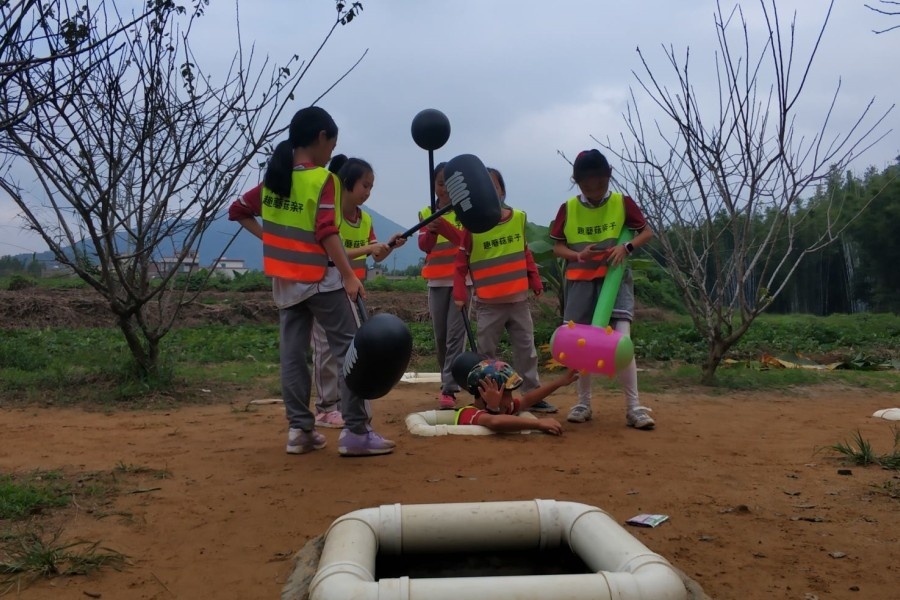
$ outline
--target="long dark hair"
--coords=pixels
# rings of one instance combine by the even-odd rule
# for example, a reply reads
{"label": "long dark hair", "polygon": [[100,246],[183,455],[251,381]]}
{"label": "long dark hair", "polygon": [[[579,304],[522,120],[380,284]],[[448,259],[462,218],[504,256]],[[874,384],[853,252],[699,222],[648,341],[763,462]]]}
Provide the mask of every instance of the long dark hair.
{"label": "long dark hair", "polygon": [[293,146],[290,140],[285,140],[277,144],[268,162],[263,181],[266,188],[285,198],[290,195],[293,165]]}

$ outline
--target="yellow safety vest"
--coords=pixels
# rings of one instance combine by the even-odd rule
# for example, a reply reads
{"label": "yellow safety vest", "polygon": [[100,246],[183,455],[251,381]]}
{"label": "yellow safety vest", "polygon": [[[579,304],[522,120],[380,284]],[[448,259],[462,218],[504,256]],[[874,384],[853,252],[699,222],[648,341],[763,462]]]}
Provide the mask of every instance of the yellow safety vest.
{"label": "yellow safety vest", "polygon": [[510,218],[484,233],[472,233],[472,249],[469,259],[470,271],[478,299],[493,300],[514,295],[528,290],[528,279],[525,255],[526,243],[525,234],[526,214],[522,211],[513,208]]}
{"label": "yellow safety vest", "polygon": [[[340,223],[339,231],[345,250],[349,253],[350,250],[363,247],[368,245],[371,236],[372,226],[372,220],[371,215],[363,211],[359,211],[360,219],[355,225],[345,219]],[[367,255],[362,255],[351,260],[351,264],[354,272],[360,280],[364,280],[367,272]]]}
{"label": "yellow safety vest", "polygon": [[315,238],[315,228],[317,209],[325,184],[329,177],[333,178],[335,224],[340,227],[341,211],[340,207],[341,185],[336,175],[321,167],[295,169],[292,174],[291,195],[285,198],[264,187],[262,191],[262,205],[264,268],[266,275],[307,283],[314,283],[323,280],[328,264],[328,256],[324,248]]}
{"label": "yellow safety vest", "polygon": [[[620,193],[612,193],[605,203],[597,207],[586,206],[576,197],[567,201],[566,220],[564,230],[567,246],[574,251],[578,252],[593,244],[597,250],[613,249],[624,225],[625,217],[624,196]],[[588,281],[606,276],[608,254],[599,254],[583,262],[575,260],[567,262],[566,278],[570,280]]]}

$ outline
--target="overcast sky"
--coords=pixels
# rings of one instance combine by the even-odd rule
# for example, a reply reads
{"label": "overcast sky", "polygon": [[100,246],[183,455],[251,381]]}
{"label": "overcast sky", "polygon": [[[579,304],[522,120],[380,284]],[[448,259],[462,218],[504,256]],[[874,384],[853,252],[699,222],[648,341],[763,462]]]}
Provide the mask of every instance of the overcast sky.
{"label": "overcast sky", "polygon": [[[539,3],[526,0],[363,0],[364,10],[349,26],[339,28],[301,85],[295,108],[308,104],[368,48],[366,59],[319,104],[333,114],[340,129],[337,151],[369,160],[377,171],[370,207],[405,226],[415,223],[417,211],[429,201],[427,154],[413,143],[409,129],[414,114],[425,108],[436,108],[447,114],[453,128],[448,144],[436,152],[436,162],[472,152],[505,174],[509,203],[527,211],[530,220],[548,225],[560,204],[572,195],[569,166],[556,152],[572,157],[580,150],[594,146],[590,136],[617,138],[625,128],[622,116],[641,65],[635,48],[640,47],[658,78],[671,85],[674,76],[661,47],[670,44],[680,53],[690,46],[694,81],[715,83],[713,53],[716,47],[715,0],[641,0],[621,2],[559,0]],[[900,53],[900,30],[880,35],[871,32],[900,22],[866,9],[864,0],[838,0],[810,78],[798,122],[800,130],[818,125],[837,83],[843,81],[830,134],[844,133],[873,96],[879,113],[900,99],[896,63]],[[278,57],[309,57],[334,19],[334,0],[259,0],[242,3],[241,17],[243,40],[256,40],[256,52]],[[234,5],[227,0],[212,0],[193,46],[205,46],[211,59],[233,55]],[[824,16],[825,0],[777,0],[784,22],[797,10],[798,32],[797,56],[806,57]],[[0,197],[0,255],[46,249],[40,240],[22,230],[15,205]],[[893,111],[880,131],[895,130],[851,166],[859,172],[869,165],[884,168],[900,153],[900,110]],[[758,1],[743,2],[752,40],[762,43],[764,32]],[[722,0],[723,11],[735,3]]]}

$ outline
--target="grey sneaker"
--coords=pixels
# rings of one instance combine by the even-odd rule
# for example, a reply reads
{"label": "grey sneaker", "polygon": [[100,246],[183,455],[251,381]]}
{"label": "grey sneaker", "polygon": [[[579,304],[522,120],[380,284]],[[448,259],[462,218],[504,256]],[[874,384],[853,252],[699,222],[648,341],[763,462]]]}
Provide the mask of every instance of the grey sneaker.
{"label": "grey sneaker", "polygon": [[628,426],[636,429],[647,430],[653,429],[655,426],[655,421],[649,414],[653,410],[644,406],[639,406],[627,411],[626,416],[626,422]]}
{"label": "grey sneaker", "polygon": [[287,454],[301,454],[310,452],[324,448],[327,442],[325,436],[314,430],[308,432],[301,429],[290,428],[286,450]]}
{"label": "grey sneaker", "polygon": [[386,439],[372,430],[364,434],[356,434],[345,428],[340,434],[338,451],[341,456],[364,456],[388,454],[391,453],[396,445],[393,441]]}
{"label": "grey sneaker", "polygon": [[592,419],[592,411],[590,407],[582,404],[577,404],[571,408],[567,416],[567,421],[574,423],[583,423]]}

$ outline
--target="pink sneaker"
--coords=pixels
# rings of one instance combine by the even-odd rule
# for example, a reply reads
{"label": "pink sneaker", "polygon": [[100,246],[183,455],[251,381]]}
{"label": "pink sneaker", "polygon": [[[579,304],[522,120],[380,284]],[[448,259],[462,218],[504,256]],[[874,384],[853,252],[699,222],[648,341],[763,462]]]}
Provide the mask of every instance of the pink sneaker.
{"label": "pink sneaker", "polygon": [[369,431],[364,434],[356,434],[345,428],[342,431],[339,438],[339,447],[338,451],[341,456],[364,456],[388,454],[392,452],[396,445],[393,441],[385,439],[374,431]]}
{"label": "pink sneaker", "polygon": [[317,427],[330,428],[344,428],[344,421],[341,412],[337,410],[325,412],[317,412],[315,420]]}
{"label": "pink sneaker", "polygon": [[299,429],[290,428],[286,452],[289,454],[301,454],[310,452],[324,448],[326,445],[326,439],[324,435],[314,430],[309,432]]}
{"label": "pink sneaker", "polygon": [[456,402],[455,395],[451,394],[442,393],[439,399],[439,406],[441,410],[451,410],[455,408]]}

